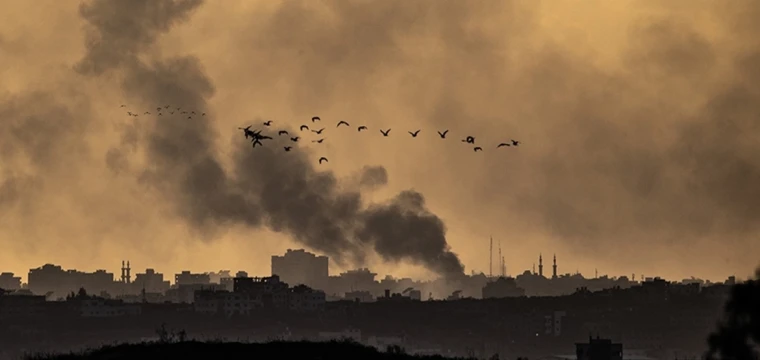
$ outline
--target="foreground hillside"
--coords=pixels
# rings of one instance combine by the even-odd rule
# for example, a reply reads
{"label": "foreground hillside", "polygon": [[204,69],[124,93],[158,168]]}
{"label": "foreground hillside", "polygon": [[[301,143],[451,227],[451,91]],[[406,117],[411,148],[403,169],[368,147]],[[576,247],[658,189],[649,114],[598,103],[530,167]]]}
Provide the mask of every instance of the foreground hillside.
{"label": "foreground hillside", "polygon": [[30,356],[25,359],[32,360],[107,359],[111,360],[126,359],[284,359],[303,360],[310,359],[330,360],[383,359],[391,360],[402,359],[455,359],[439,356],[422,356],[408,355],[399,351],[381,352],[373,348],[350,342],[290,342],[244,343],[209,342],[186,341],[187,342],[164,343],[160,342],[152,343],[115,345],[75,354],[41,355]]}

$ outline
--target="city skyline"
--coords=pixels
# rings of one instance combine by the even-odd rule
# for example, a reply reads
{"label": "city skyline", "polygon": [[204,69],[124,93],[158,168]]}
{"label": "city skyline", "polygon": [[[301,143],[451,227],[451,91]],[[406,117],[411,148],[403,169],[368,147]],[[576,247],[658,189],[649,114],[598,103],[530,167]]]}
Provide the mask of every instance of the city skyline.
{"label": "city skyline", "polygon": [[[440,7],[433,1],[416,6],[393,0],[366,7],[343,1],[280,5],[265,1],[190,2],[124,34],[98,20],[117,21],[107,2],[81,8],[68,2],[14,3],[3,10],[11,20],[0,25],[0,69],[6,93],[0,96],[0,111],[7,127],[0,136],[0,265],[19,273],[49,260],[82,269],[109,267],[125,258],[173,269],[246,268],[255,273],[267,268],[266,254],[303,246],[351,260],[367,256],[366,264],[382,272],[424,273],[416,267],[374,262],[379,258],[421,262],[433,272],[445,268],[435,252],[447,253],[447,266],[486,271],[489,235],[502,241],[509,273],[531,267],[536,253],[558,253],[569,272],[622,274],[650,272],[667,278],[697,277],[715,279],[752,274],[760,252],[757,189],[759,144],[751,137],[759,109],[755,10],[749,1],[725,8],[706,1],[683,7],[679,2],[592,1],[574,5],[528,1],[468,1]],[[265,146],[254,151],[237,128],[270,120],[282,128],[296,129],[320,115],[329,138],[322,146],[308,142],[285,155]],[[463,150],[457,136],[470,136],[487,145],[520,138],[521,146],[505,152]],[[144,114],[167,105],[197,110],[204,115],[189,119]],[[340,120],[367,125],[378,136],[366,137],[334,125]],[[117,9],[126,17],[153,16],[148,5]],[[449,129],[455,146],[435,133]],[[322,155],[331,159],[327,165],[314,163]],[[394,128],[388,139],[376,130]],[[39,19],[40,26],[28,26],[27,18]],[[422,128],[417,139],[405,134]],[[141,117],[126,116],[139,108]]]}
{"label": "city skyline", "polygon": [[[497,278],[502,276],[513,277],[529,272],[534,274],[541,275],[549,279],[555,276],[580,275],[586,279],[603,278],[601,277],[616,278],[625,277],[633,281],[641,281],[645,278],[649,279],[658,278],[674,282],[679,282],[683,280],[700,280],[712,283],[720,283],[733,276],[738,280],[746,278],[736,274],[727,274],[722,278],[715,279],[698,277],[691,275],[678,278],[670,278],[657,274],[651,274],[644,272],[624,274],[609,274],[594,268],[592,275],[581,271],[569,270],[573,267],[561,266],[562,262],[558,260],[556,254],[549,257],[543,257],[543,253],[539,253],[532,267],[510,272],[508,266],[504,265],[504,274],[498,269],[499,263],[495,263],[496,267],[490,269],[465,271],[465,275],[477,275],[481,274],[490,277]],[[22,279],[23,284],[28,282],[28,274],[31,270],[40,268],[45,265],[52,265],[59,266],[65,270],[75,270],[80,272],[89,273],[102,270],[113,275],[116,282],[120,281],[120,275],[118,270],[123,269],[125,262],[132,275],[145,274],[146,269],[168,276],[169,281],[173,284],[171,275],[177,275],[187,271],[193,274],[218,274],[223,271],[227,271],[234,275],[237,271],[260,277],[275,275],[273,269],[272,258],[288,254],[292,252],[304,252],[309,256],[326,257],[320,254],[312,252],[307,249],[287,249],[286,253],[270,255],[270,262],[266,271],[260,272],[253,272],[245,268],[237,268],[223,267],[216,269],[196,269],[188,267],[168,271],[156,266],[143,266],[131,260],[121,260],[121,267],[104,267],[89,269],[70,267],[60,263],[50,262],[31,267],[23,272],[18,272],[7,269],[0,268],[0,272],[9,272]],[[371,267],[364,266],[345,268],[336,267],[334,263],[326,260],[329,276],[336,276],[347,271],[361,270],[366,268],[377,274],[377,280],[390,276],[395,279],[411,279],[415,281],[427,281],[436,280],[436,276],[428,277],[415,277],[404,274],[382,273]]]}

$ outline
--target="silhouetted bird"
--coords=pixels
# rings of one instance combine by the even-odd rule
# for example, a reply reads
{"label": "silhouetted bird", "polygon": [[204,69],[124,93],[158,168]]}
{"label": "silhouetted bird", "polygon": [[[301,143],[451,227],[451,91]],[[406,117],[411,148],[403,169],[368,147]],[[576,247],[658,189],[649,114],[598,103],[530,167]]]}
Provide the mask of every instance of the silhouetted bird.
{"label": "silhouetted bird", "polygon": [[162,116],[162,113],[158,113],[158,116]]}
{"label": "silhouetted bird", "polygon": [[474,144],[475,142],[475,138],[471,136],[467,136],[466,139],[462,140],[462,142],[465,142],[470,144]]}
{"label": "silhouetted bird", "polygon": [[156,110],[157,112],[161,111],[161,107],[157,107]]}
{"label": "silhouetted bird", "polygon": [[309,130],[309,127],[306,125],[302,125],[301,127],[300,125],[300,129],[301,131],[308,130]]}
{"label": "silhouetted bird", "polygon": [[173,111],[169,113],[172,115],[175,113]]}
{"label": "silhouetted bird", "polygon": [[359,133],[360,132],[363,130],[367,130],[367,127],[365,126],[359,126],[358,129]]}
{"label": "silhouetted bird", "polygon": [[178,111],[182,108],[180,107],[178,107],[177,106],[176,111]]}
{"label": "silhouetted bird", "polygon": [[474,147],[474,149],[473,149],[475,152],[484,150],[480,147]]}
{"label": "silhouetted bird", "polygon": [[293,148],[289,146],[285,146],[284,149],[287,153],[288,152]]}
{"label": "silhouetted bird", "polygon": [[421,130],[418,130],[414,132],[409,132],[409,134],[413,137],[417,137],[417,136]]}
{"label": "silhouetted bird", "polygon": [[190,116],[188,116],[187,119],[192,119],[192,117]]}
{"label": "silhouetted bird", "polygon": [[320,139],[318,140],[314,140],[311,142],[317,143],[321,143],[325,140],[324,139]]}
{"label": "silhouetted bird", "polygon": [[323,160],[325,162],[329,162],[327,158],[325,157],[321,157],[319,160],[319,164],[322,164]]}
{"label": "silhouetted bird", "polygon": [[249,129],[253,126],[251,125],[248,126],[244,128],[239,127],[238,129],[243,130],[246,140],[247,139],[250,137],[255,139],[256,135],[252,130]]}
{"label": "silhouetted bird", "polygon": [[272,122],[272,120],[270,120],[265,122],[262,124],[266,126],[271,126]]}
{"label": "silhouetted bird", "polygon": [[127,106],[123,104],[119,107],[125,108],[123,107],[125,107]]}
{"label": "silhouetted bird", "polygon": [[206,114],[205,112],[200,115],[204,116],[206,115]]}
{"label": "silhouetted bird", "polygon": [[326,129],[324,128],[323,128],[319,130],[313,130],[311,131],[317,134],[320,134]]}
{"label": "silhouetted bird", "polygon": [[152,114],[149,112],[145,112],[144,115],[147,114]]}
{"label": "silhouetted bird", "polygon": [[520,142],[515,140],[511,140],[512,144],[512,145],[517,146],[518,146]]}
{"label": "silhouetted bird", "polygon": [[194,115],[196,114],[195,111],[191,111],[191,114]]}
{"label": "silhouetted bird", "polygon": [[293,137],[292,136],[291,141],[296,142],[301,138],[299,137],[295,136],[297,137]]}
{"label": "silhouetted bird", "polygon": [[443,132],[438,131],[439,136],[443,139],[447,136],[446,135],[449,131],[450,130],[446,130]]}
{"label": "silhouetted bird", "polygon": [[349,123],[348,123],[345,121],[340,121],[338,122],[336,127],[338,127],[342,124],[347,125],[345,126],[350,126]]}
{"label": "silhouetted bird", "polygon": [[384,132],[381,128],[380,132],[384,135],[382,136],[387,136],[385,137],[389,136],[389,131],[390,133],[391,129],[389,129],[385,131]]}
{"label": "silhouetted bird", "polygon": [[321,121],[320,117],[316,116],[312,117],[312,122]]}
{"label": "silhouetted bird", "polygon": [[261,146],[263,146],[263,145],[258,139],[254,139],[256,140],[252,141],[252,147],[255,148],[257,144]]}
{"label": "silhouetted bird", "polygon": [[128,111],[128,113],[127,111],[128,116],[132,116],[134,114],[132,113]]}
{"label": "silhouetted bird", "polygon": [[496,147],[499,148],[505,146],[509,147],[511,145],[507,143],[501,143]]}
{"label": "silhouetted bird", "polygon": [[171,106],[169,105],[165,105],[165,107],[163,108],[167,109]]}
{"label": "silhouetted bird", "polygon": [[288,132],[284,130],[280,130],[278,133],[278,135],[286,135],[290,134]]}

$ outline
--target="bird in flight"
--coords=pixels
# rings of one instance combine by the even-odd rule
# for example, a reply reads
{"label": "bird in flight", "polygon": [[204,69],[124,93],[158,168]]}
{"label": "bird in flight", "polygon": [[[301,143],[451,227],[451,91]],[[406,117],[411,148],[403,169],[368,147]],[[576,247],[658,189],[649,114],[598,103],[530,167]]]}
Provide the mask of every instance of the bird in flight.
{"label": "bird in flight", "polygon": [[200,115],[205,116],[206,116],[206,113],[205,112]]}
{"label": "bird in flight", "polygon": [[285,130],[280,130],[278,133],[278,135],[288,135],[288,132]]}
{"label": "bird in flight", "polygon": [[124,105],[123,103],[120,107],[122,108],[126,107],[125,103]]}
{"label": "bird in flight", "polygon": [[359,126],[358,129],[359,133],[360,132],[363,130],[367,130],[367,127],[365,126]]}
{"label": "bird in flight", "polygon": [[266,126],[271,126],[272,122],[272,120],[269,120],[265,122],[262,124]]}
{"label": "bird in flight", "polygon": [[475,152],[484,150],[480,147],[474,147],[474,149],[473,149]]}
{"label": "bird in flight", "polygon": [[288,152],[293,148],[290,146],[285,146],[284,149],[287,153]]}
{"label": "bird in flight", "polygon": [[470,144],[474,144],[475,142],[475,138],[471,136],[467,136],[466,139],[462,140],[462,142],[465,142]]}
{"label": "bird in flight", "polygon": [[249,129],[253,126],[251,125],[248,126],[244,128],[240,127],[237,129],[243,130],[246,139],[250,137],[252,138],[256,138],[257,134],[253,131]]}
{"label": "bird in flight", "polygon": [[325,157],[321,157],[319,160],[319,164],[322,164],[323,160],[325,162],[329,162],[327,158]]}
{"label": "bird in flight", "polygon": [[346,126],[350,126],[349,123],[348,123],[345,121],[339,121],[336,127],[338,127],[342,124],[345,124]]}
{"label": "bird in flight", "polygon": [[439,136],[443,139],[445,139],[446,136],[449,131],[450,130],[446,130],[443,132],[438,131]]}
{"label": "bird in flight", "polygon": [[167,109],[171,106],[169,105],[165,105],[164,109],[165,108]]}
{"label": "bird in flight", "polygon": [[496,147],[499,148],[505,146],[509,147],[511,145],[508,143],[501,143]]}
{"label": "bird in flight", "polygon": [[149,112],[145,112],[144,115],[147,114],[152,114]]}
{"label": "bird in flight", "polygon": [[520,142],[515,140],[511,140],[512,144],[512,145],[517,146],[521,143]]}
{"label": "bird in flight", "polygon": [[296,142],[301,138],[299,137],[295,136],[297,137],[293,137],[292,136],[291,141]]}
{"label": "bird in flight", "polygon": [[384,132],[381,128],[380,132],[384,135],[382,136],[386,136],[385,137],[389,136],[389,131],[390,133],[391,129],[389,129],[385,131]]}
{"label": "bird in flight", "polygon": [[301,125],[300,128],[301,131],[308,130],[309,130],[309,127],[306,125]]}
{"label": "bird in flight", "polygon": [[311,131],[317,134],[320,134],[326,129],[324,128],[323,128],[319,130],[313,130]]}
{"label": "bird in flight", "polygon": [[312,122],[321,121],[320,117],[316,116],[312,117]]}
{"label": "bird in flight", "polygon": [[259,139],[256,139],[252,141],[252,147],[255,148],[257,144],[261,146],[263,146],[263,143],[260,142]]}
{"label": "bird in flight", "polygon": [[160,112],[162,108],[161,107],[157,107],[156,110],[158,112]]}
{"label": "bird in flight", "polygon": [[325,140],[324,139],[320,139],[318,140],[314,140],[311,142],[317,143],[321,143]]}
{"label": "bird in flight", "polygon": [[414,132],[411,132],[410,130],[409,134],[413,137],[417,137],[417,136],[420,132],[422,130],[418,130]]}

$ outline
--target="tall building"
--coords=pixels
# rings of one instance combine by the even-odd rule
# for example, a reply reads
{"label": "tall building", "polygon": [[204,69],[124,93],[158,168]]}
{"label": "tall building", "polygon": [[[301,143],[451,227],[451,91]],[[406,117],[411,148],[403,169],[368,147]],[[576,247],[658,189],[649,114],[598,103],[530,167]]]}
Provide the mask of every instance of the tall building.
{"label": "tall building", "polygon": [[328,265],[328,257],[324,256],[318,256],[302,249],[294,250],[288,249],[284,256],[272,256],[272,260],[271,265],[272,275],[277,275],[285,282],[294,286],[301,284],[306,285],[314,289],[326,290],[329,276]]}

